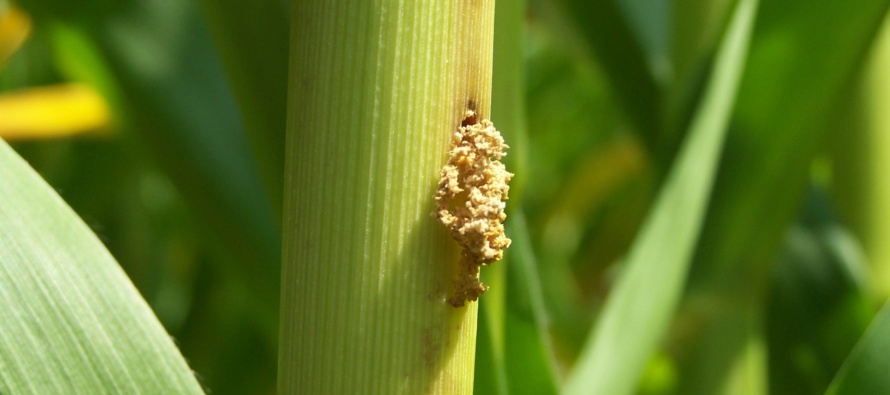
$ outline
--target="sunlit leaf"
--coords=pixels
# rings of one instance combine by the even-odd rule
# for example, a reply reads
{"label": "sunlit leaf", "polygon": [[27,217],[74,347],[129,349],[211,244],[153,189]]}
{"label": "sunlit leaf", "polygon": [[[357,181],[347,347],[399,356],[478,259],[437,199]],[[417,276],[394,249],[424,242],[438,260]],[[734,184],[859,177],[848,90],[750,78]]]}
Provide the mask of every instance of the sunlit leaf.
{"label": "sunlit leaf", "polygon": [[62,200],[8,145],[0,140],[0,279],[0,309],[4,317],[0,322],[0,394],[43,393],[155,393],[198,394],[202,390],[171,339],[114,259],[90,230]]}

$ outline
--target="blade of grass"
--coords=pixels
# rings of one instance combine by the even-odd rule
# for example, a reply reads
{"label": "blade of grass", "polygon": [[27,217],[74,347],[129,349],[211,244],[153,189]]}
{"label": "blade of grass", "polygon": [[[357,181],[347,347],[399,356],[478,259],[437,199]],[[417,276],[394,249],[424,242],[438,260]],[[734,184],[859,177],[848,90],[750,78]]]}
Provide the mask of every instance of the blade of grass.
{"label": "blade of grass", "polygon": [[[508,215],[512,216],[511,208],[520,204],[527,174],[528,140],[525,118],[524,56],[523,56],[525,0],[511,0],[498,2],[495,16],[492,85],[492,120],[496,123],[510,147],[510,152],[503,162],[514,174],[510,187],[511,203],[508,207]],[[474,376],[474,393],[485,394],[510,394],[510,385],[506,369],[505,340],[505,315],[506,293],[505,268],[510,260],[508,253],[503,263],[487,267],[481,274],[483,282],[490,286],[490,290],[479,301],[479,324],[477,342],[477,355]]]}
{"label": "blade of grass", "polygon": [[628,254],[623,272],[607,301],[597,324],[566,384],[566,394],[632,394],[646,363],[666,329],[681,294],[686,275],[703,220],[738,84],[743,70],[748,43],[756,13],[757,0],[740,0],[716,57],[713,72],[700,107],[690,127],[688,137],[641,232]]}
{"label": "blade of grass", "polygon": [[525,95],[523,46],[525,1],[514,0],[498,3],[495,27],[492,115],[512,147],[505,161],[516,175],[511,182],[511,202],[506,232],[513,238],[513,249],[507,252],[505,262],[485,269],[484,279],[491,282],[492,290],[479,302],[484,324],[491,332],[492,341],[500,342],[493,347],[501,364],[493,366],[502,370],[493,372],[496,378],[505,377],[501,390],[511,394],[556,394],[557,390],[554,360],[546,331],[546,315],[542,291],[531,248],[531,242],[524,215],[517,207],[522,200],[525,179],[527,171],[528,141],[525,118]]}
{"label": "blade of grass", "polygon": [[764,17],[758,23],[748,67],[733,118],[733,126],[725,158],[721,164],[721,176],[715,188],[715,204],[706,224],[707,230],[697,256],[696,279],[711,276],[715,270],[723,270],[728,282],[738,283],[739,274],[735,269],[747,266],[768,274],[783,231],[793,218],[808,181],[811,161],[825,131],[821,126],[830,113],[830,107],[860,64],[890,2],[886,0],[869,0],[866,7],[851,7],[840,10],[831,3],[818,3],[819,7],[804,5],[790,7],[773,3],[765,4],[761,13]]}
{"label": "blade of grass", "polygon": [[748,334],[738,330],[736,311],[751,308],[745,304],[762,305],[783,235],[796,214],[809,179],[813,156],[828,131],[829,119],[835,115],[834,106],[839,100],[847,100],[844,93],[877,31],[890,3],[886,0],[867,0],[854,7],[839,7],[829,2],[794,3],[766,2],[761,8],[742,87],[739,96],[712,201],[689,281],[688,308],[696,323],[687,342],[682,345],[683,355],[679,368],[681,378],[678,392],[685,394],[714,394],[724,386],[725,373],[745,343]]}
{"label": "blade of grass", "polygon": [[669,152],[665,155],[673,154],[681,141],[696,108],[713,61],[714,53],[724,30],[733,7],[735,0],[679,0],[673,3],[670,38],[671,42],[670,53],[673,73],[665,95],[665,134]]}
{"label": "blade of grass", "polygon": [[887,303],[874,319],[869,328],[855,347],[833,381],[826,394],[833,395],[885,394],[890,392],[890,376],[886,373],[890,371],[890,303]]}
{"label": "blade of grass", "polygon": [[513,238],[513,246],[508,252],[508,261],[504,268],[507,273],[506,305],[504,329],[505,345],[505,364],[511,394],[534,394],[543,395],[560,393],[555,370],[555,359],[547,330],[548,322],[536,260],[531,247],[532,243],[524,213],[514,209],[508,223],[508,234]]}
{"label": "blade of grass", "polygon": [[[501,327],[494,323],[495,315],[503,316],[503,309],[489,303],[491,295],[486,294],[486,298],[480,299],[476,349],[476,355],[473,393],[480,394],[505,395],[509,394],[507,377],[504,365],[503,334],[495,332]],[[500,285],[487,279],[482,280],[490,286]]]}
{"label": "blade of grass", "polygon": [[0,324],[0,393],[159,393],[200,394],[202,390],[171,339],[114,259],[91,231],[47,184],[0,139],[0,234],[0,310],[4,311]]}

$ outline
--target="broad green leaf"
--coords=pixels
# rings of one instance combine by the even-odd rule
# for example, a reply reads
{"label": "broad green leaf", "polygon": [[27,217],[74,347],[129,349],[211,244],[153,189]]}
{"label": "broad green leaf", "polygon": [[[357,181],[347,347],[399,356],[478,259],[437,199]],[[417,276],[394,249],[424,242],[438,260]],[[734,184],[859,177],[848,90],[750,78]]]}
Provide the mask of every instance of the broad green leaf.
{"label": "broad green leaf", "polygon": [[91,393],[97,394],[148,393],[202,394],[201,388],[171,339],[114,259],[90,230],[48,185],[5,143],[0,141],[0,282],[0,311],[4,312],[0,325],[0,394]]}
{"label": "broad green leaf", "polygon": [[[177,335],[184,341],[183,351],[195,368],[203,372],[208,387],[216,393],[243,393],[242,387],[261,392],[274,388],[280,278],[280,219],[275,214],[243,126],[239,109],[195,1],[85,0],[74,3],[64,0],[22,0],[19,4],[34,17],[35,36],[51,39],[55,50],[55,65],[70,79],[89,82],[106,96],[120,125],[121,135],[134,157],[146,155],[172,182],[177,203],[180,196],[191,210],[181,212],[178,224],[185,224],[196,238],[181,241],[199,254],[189,259],[198,271],[184,278],[191,294],[189,305],[181,306],[187,316]],[[155,273],[164,267],[149,261]]]}
{"label": "broad green leaf", "polygon": [[738,84],[742,73],[749,39],[756,13],[757,0],[740,0],[717,55],[712,75],[698,111],[691,124],[687,139],[642,230],[627,256],[620,278],[609,296],[602,313],[566,385],[566,394],[629,394],[633,392],[645,365],[666,329],[681,295],[686,275],[703,220]]}
{"label": "broad green leaf", "polygon": [[855,347],[830,386],[826,394],[833,395],[885,394],[890,392],[890,377],[887,373],[890,369],[890,303],[887,303],[882,310],[874,319],[869,328]]}

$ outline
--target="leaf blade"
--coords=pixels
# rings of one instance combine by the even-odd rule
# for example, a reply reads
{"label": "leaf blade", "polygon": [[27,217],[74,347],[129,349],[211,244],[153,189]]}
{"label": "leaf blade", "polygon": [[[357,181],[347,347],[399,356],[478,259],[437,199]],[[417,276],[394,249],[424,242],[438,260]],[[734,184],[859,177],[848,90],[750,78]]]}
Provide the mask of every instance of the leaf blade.
{"label": "leaf blade", "polygon": [[509,266],[503,267],[507,272],[504,326],[504,343],[510,346],[504,347],[505,365],[511,394],[559,394],[559,388],[555,370],[556,366],[554,354],[547,329],[548,321],[544,303],[542,285],[540,281],[535,257],[531,247],[531,239],[524,213],[516,209],[512,214],[508,227],[515,244],[509,251]]}
{"label": "leaf blade", "polygon": [[632,392],[650,354],[654,351],[680,297],[685,277],[702,224],[737,87],[740,80],[757,6],[757,0],[740,0],[715,62],[714,72],[699,110],[690,127],[688,138],[643,229],[628,255],[625,272],[607,301],[599,321],[566,385],[566,394],[594,393],[627,394]]}
{"label": "leaf blade", "polygon": [[16,317],[0,321],[0,392],[7,393],[172,393],[195,394],[203,392],[171,339],[114,259],[90,230],[62,200],[6,143],[0,143],[0,213],[0,301],[5,317]]}

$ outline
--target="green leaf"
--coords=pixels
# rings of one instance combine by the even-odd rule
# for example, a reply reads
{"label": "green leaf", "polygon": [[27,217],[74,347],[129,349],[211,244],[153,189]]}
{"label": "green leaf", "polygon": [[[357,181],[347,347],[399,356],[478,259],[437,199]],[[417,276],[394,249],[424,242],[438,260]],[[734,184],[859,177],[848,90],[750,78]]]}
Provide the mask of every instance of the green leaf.
{"label": "green leaf", "polygon": [[890,392],[890,378],[887,374],[890,369],[890,303],[887,303],[881,311],[875,318],[867,331],[855,347],[830,386],[827,394],[834,395],[885,394]]}
{"label": "green leaf", "polygon": [[519,208],[528,171],[527,164],[529,144],[525,120],[523,39],[524,29],[525,1],[514,0],[498,3],[495,23],[494,68],[492,79],[492,116],[511,148],[506,160],[507,168],[516,175],[511,182],[507,234],[513,238],[513,247],[507,251],[506,261],[484,269],[483,280],[493,288],[480,301],[480,336],[477,342],[488,347],[480,357],[487,357],[490,352],[490,372],[479,372],[492,376],[483,378],[485,386],[476,386],[476,393],[494,393],[490,388],[501,393],[520,394],[556,394],[558,389],[555,373],[555,362],[546,327],[547,322],[542,289],[532,250],[532,243],[524,213]]}
{"label": "green leaf", "polygon": [[664,100],[665,112],[666,155],[674,155],[679,144],[698,103],[718,45],[736,0],[676,0],[672,6],[672,18],[670,25],[672,29],[669,33],[672,74]]}
{"label": "green leaf", "polygon": [[557,394],[559,385],[556,380],[555,359],[547,330],[548,322],[540,280],[524,213],[515,209],[508,220],[508,234],[513,238],[513,245],[508,251],[508,262],[504,269],[507,273],[505,316],[504,328],[505,346],[505,365],[511,394]]}
{"label": "green leaf", "polygon": [[860,64],[890,2],[886,0],[869,0],[861,7],[836,7],[834,3],[820,2],[791,7],[772,2],[764,4],[753,41],[751,54],[733,120],[729,141],[714,194],[714,203],[697,259],[702,263],[696,277],[713,276],[712,270],[725,270],[728,281],[736,282],[739,274],[736,269],[745,266],[756,267],[767,274],[780,244],[782,232],[795,216],[809,176],[811,160],[826,131],[822,127],[852,74]]}
{"label": "green leaf", "polygon": [[[503,341],[502,328],[494,324],[495,315],[503,316],[503,308],[489,304],[491,294],[479,300],[479,311],[476,346],[476,353],[474,371],[474,385],[473,392],[479,394],[505,395],[509,394],[504,359]],[[490,286],[494,285],[486,278],[485,283]]]}
{"label": "green leaf", "polygon": [[689,281],[688,314],[696,320],[687,338],[695,339],[678,346],[683,349],[678,393],[687,394],[714,394],[724,386],[724,377],[746,340],[747,333],[739,330],[737,311],[750,309],[752,304],[760,306],[765,297],[777,254],[788,226],[799,212],[800,203],[811,174],[812,161],[829,128],[829,120],[835,115],[834,106],[842,100],[847,100],[845,88],[860,65],[890,3],[886,0],[867,0],[854,7],[838,7],[833,2],[765,2],[761,8],[744,77],[708,215]]}
{"label": "green leaf", "polygon": [[0,394],[35,393],[156,393],[197,394],[203,391],[171,339],[120,267],[92,232],[47,184],[5,143],[0,141],[0,244],[0,309],[4,317],[0,322]]}
{"label": "green leaf", "polygon": [[633,392],[645,365],[666,329],[681,295],[686,275],[701,228],[736,91],[744,66],[747,47],[757,8],[757,0],[740,0],[715,61],[712,77],[678,158],[638,238],[632,246],[617,284],[609,296],[599,320],[566,385],[566,394],[629,394]]}

